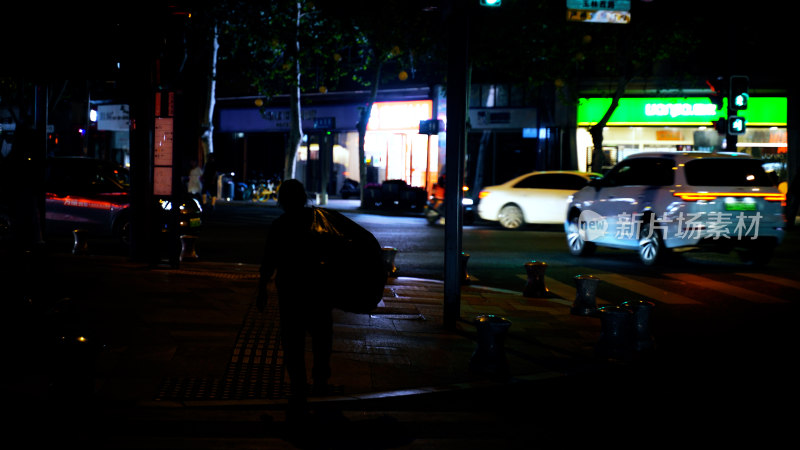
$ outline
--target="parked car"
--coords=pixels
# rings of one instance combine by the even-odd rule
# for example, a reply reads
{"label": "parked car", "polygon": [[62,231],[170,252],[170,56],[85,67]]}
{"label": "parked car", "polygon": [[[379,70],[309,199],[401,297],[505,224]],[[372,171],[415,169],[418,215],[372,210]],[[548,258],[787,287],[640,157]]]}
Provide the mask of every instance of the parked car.
{"label": "parked car", "polygon": [[[85,229],[91,236],[116,236],[124,243],[129,243],[131,218],[129,198],[130,185],[129,173],[127,169],[113,162],[81,157],[56,157],[47,159],[45,187],[45,228],[47,233],[58,234],[70,233],[76,229]],[[188,196],[181,198],[177,208],[173,208],[173,202],[166,198],[158,199],[163,214],[159,219],[166,225],[176,220],[179,228],[184,233],[195,230],[202,225],[202,208],[197,200]]]}
{"label": "parked car", "polygon": [[776,246],[782,241],[784,234],[783,205],[785,198],[762,167],[762,161],[744,154],[693,152],[649,152],[632,155],[616,165],[600,180],[595,181],[572,196],[567,207],[567,218],[564,224],[569,251],[574,255],[588,255],[598,246],[637,250],[642,264],[655,265],[672,249],[707,249],[727,252],[740,249],[744,260],[760,264],[768,262]]}
{"label": "parked car", "polygon": [[421,211],[425,207],[427,193],[424,188],[408,185],[404,180],[386,180],[379,184],[369,184],[365,186],[364,198],[361,204],[368,208],[378,208],[386,210]]}
{"label": "parked car", "polygon": [[600,174],[575,171],[538,171],[519,176],[500,185],[484,187],[480,192],[477,209],[479,217],[484,220],[497,222],[505,228],[515,229],[527,224],[562,224],[565,219],[565,206],[569,195],[585,187],[590,180],[600,178]]}

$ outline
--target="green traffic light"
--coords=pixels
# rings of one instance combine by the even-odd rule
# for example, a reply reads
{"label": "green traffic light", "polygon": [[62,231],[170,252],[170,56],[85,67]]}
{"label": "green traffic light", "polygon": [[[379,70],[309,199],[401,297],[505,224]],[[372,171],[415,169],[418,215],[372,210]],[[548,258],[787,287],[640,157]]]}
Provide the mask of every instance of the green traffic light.
{"label": "green traffic light", "polygon": [[483,6],[494,7],[501,6],[502,0],[480,0],[480,5]]}
{"label": "green traffic light", "polygon": [[729,101],[730,107],[735,110],[743,110],[747,109],[749,97],[748,91],[749,89],[749,78],[746,76],[731,76],[730,78]]}
{"label": "green traffic light", "polygon": [[748,101],[749,96],[746,94],[738,94],[740,95],[736,95],[733,102],[737,109],[746,109]]}
{"label": "green traffic light", "polygon": [[744,117],[740,116],[730,116],[728,119],[728,134],[735,135],[740,135],[745,133],[746,129],[746,122]]}

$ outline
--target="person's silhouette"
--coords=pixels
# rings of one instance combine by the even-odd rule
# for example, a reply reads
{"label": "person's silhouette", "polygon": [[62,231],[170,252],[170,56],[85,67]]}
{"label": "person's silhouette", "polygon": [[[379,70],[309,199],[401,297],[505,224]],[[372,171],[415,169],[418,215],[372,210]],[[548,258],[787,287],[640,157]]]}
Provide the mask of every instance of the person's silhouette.
{"label": "person's silhouette", "polygon": [[307,382],[305,358],[305,345],[306,331],[312,336],[313,365],[312,369],[313,393],[318,396],[327,393],[329,379],[331,374],[330,359],[332,348],[332,308],[320,285],[322,274],[319,253],[312,235],[313,209],[306,207],[307,197],[304,186],[299,181],[292,179],[282,183],[278,192],[278,203],[285,212],[269,226],[260,275],[257,300],[257,308],[263,312],[268,300],[268,283],[274,274],[278,296],[280,316],[281,342],[284,352],[284,360],[291,385],[291,391],[287,416],[290,420],[303,417],[307,411]]}

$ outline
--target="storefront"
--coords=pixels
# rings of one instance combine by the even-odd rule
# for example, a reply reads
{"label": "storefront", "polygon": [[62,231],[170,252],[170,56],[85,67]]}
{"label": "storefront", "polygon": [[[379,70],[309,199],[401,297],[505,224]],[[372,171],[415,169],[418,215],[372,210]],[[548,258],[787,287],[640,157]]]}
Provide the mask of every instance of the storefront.
{"label": "storefront", "polygon": [[[244,181],[257,173],[270,174],[283,174],[284,167],[285,137],[290,130],[289,108],[266,108],[262,110],[255,106],[247,107],[220,107],[216,143],[225,142],[218,136],[226,134],[234,136],[233,145],[218,145],[219,156],[236,175],[238,181]],[[301,109],[304,141],[297,155],[295,170],[297,178],[305,182],[316,176],[318,162],[324,158],[323,151],[333,159],[330,167],[343,177],[349,176],[351,171],[357,177],[358,169],[349,169],[353,164],[357,165],[357,140],[349,139],[349,134],[355,132],[360,106],[353,104],[308,106]]]}
{"label": "storefront", "polygon": [[403,180],[410,186],[428,187],[435,183],[438,173],[438,139],[436,135],[419,134],[420,122],[433,118],[433,100],[420,100],[415,101],[380,102],[373,105],[365,139],[365,153],[368,170],[368,183],[379,183],[386,180]]}
{"label": "storefront", "polygon": [[[367,179],[364,184],[380,183],[386,180],[403,180],[409,185],[423,187],[432,185],[438,174],[438,137],[419,133],[420,121],[431,119],[434,109],[432,100],[417,99],[377,102],[373,105],[365,139],[365,160],[367,167]],[[357,123],[362,105],[349,103],[344,104],[305,106],[301,110],[304,138],[296,158],[295,175],[312,191],[320,191],[321,170],[330,170],[328,194],[337,194],[346,177],[360,182]],[[230,162],[238,182],[251,177],[253,172],[282,173],[284,147],[282,137],[289,133],[289,108],[269,108],[262,110],[256,107],[222,107],[219,114],[218,135],[231,135],[230,145],[218,145],[220,152],[228,151],[237,154],[230,157],[220,156]],[[217,137],[214,142],[226,142]],[[268,153],[274,157],[263,158]]]}
{"label": "storefront", "polygon": [[[745,134],[736,136],[734,149],[728,143],[734,141],[719,133],[712,123],[727,117],[727,104],[718,110],[708,97],[690,97],[686,98],[622,98],[603,132],[603,149],[607,168],[633,153],[648,151],[716,151],[744,152],[774,162],[772,166],[781,180],[785,179],[787,151],[787,99],[783,97],[751,97],[747,109],[739,112],[739,116],[745,116],[747,125]],[[591,164],[593,144],[588,129],[603,117],[611,103],[610,98],[582,98],[578,107],[577,159],[579,170],[587,170]]]}

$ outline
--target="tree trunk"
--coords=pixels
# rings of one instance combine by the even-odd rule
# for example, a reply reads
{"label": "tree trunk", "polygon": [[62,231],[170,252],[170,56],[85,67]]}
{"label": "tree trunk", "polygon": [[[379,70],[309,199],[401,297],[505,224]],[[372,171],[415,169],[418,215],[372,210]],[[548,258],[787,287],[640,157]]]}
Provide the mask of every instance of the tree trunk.
{"label": "tree trunk", "polygon": [[303,132],[302,128],[300,78],[301,80],[300,61],[300,44],[299,40],[300,28],[300,23],[302,15],[301,4],[297,3],[294,37],[293,59],[293,68],[295,75],[290,91],[290,131],[285,154],[284,175],[283,180],[295,178],[296,156],[302,141]]}
{"label": "tree trunk", "polygon": [[592,137],[593,147],[591,166],[591,172],[602,173],[602,169],[605,161],[603,150],[603,130],[617,107],[620,99],[624,92],[626,87],[630,80],[630,77],[624,76],[618,79],[617,88],[612,98],[612,101],[608,109],[599,122],[590,128],[590,133]]}
{"label": "tree trunk", "polygon": [[208,84],[208,97],[206,101],[205,108],[202,119],[201,129],[203,130],[201,137],[201,144],[203,148],[204,163],[208,161],[208,155],[214,153],[213,140],[214,129],[213,120],[215,105],[215,94],[216,82],[217,62],[219,46],[218,37],[218,28],[215,24],[212,31],[212,52],[211,59],[210,76]]}
{"label": "tree trunk", "polygon": [[359,135],[358,142],[359,166],[359,172],[360,178],[359,182],[360,192],[360,197],[363,203],[365,186],[367,178],[367,170],[365,154],[365,137],[372,107],[377,97],[383,62],[378,62],[375,72],[375,76],[373,81],[369,99],[360,114],[359,122],[357,125]]}

